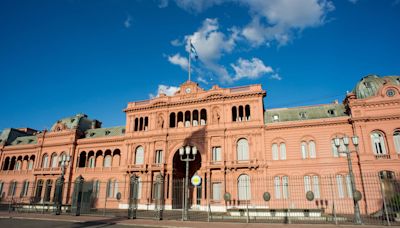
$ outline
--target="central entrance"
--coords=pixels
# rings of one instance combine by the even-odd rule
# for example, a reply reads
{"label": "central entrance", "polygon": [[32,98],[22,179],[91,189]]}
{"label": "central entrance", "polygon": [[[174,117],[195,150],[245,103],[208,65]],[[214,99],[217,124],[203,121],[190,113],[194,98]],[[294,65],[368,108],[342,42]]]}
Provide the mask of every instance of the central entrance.
{"label": "central entrance", "polygon": [[[172,209],[183,209],[185,182],[186,162],[180,160],[179,150],[177,150],[174,155],[173,160],[173,170],[172,193]],[[189,176],[188,174],[189,182],[189,209],[194,204],[193,199],[195,195],[198,200],[201,198],[201,185],[195,188],[190,182],[191,177],[200,169],[201,165],[201,156],[199,151],[195,156],[195,160],[190,162],[189,163]],[[190,155],[191,157],[194,155]]]}

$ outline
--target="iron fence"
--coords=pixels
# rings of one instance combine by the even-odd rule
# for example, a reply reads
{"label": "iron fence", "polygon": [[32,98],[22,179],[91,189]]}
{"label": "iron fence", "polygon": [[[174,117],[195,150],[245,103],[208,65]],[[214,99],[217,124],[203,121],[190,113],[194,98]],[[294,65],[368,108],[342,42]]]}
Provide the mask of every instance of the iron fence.
{"label": "iron fence", "polygon": [[[215,221],[254,222],[267,223],[317,223],[354,224],[354,205],[358,203],[363,224],[373,224],[400,225],[400,188],[399,175],[391,172],[380,173],[368,173],[361,176],[355,176],[356,188],[361,194],[360,200],[352,190],[347,174],[339,175],[277,176],[252,177],[244,174],[234,178],[229,176],[213,177],[203,180],[199,186],[189,185],[188,220]],[[169,219],[181,220],[183,215],[185,196],[184,179],[171,179],[160,176],[150,181],[145,181],[133,176],[127,181],[88,181],[83,179],[72,182],[61,183],[56,180],[37,181],[36,183],[16,182],[0,182],[0,210],[22,213],[68,213],[73,215],[84,214],[96,214],[108,216],[120,216],[132,218]]]}

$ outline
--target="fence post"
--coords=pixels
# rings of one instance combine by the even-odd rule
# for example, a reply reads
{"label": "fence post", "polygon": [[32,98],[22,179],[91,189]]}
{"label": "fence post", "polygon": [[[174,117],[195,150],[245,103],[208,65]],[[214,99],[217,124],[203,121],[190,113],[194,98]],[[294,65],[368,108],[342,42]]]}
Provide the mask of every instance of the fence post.
{"label": "fence post", "polygon": [[76,189],[77,189],[77,194],[76,211],[76,216],[80,216],[81,205],[82,201],[82,194],[84,178],[80,175],[76,180],[76,184],[78,185]]}
{"label": "fence post", "polygon": [[332,198],[332,213],[333,211],[335,225],[338,225],[336,211],[335,204],[335,200],[333,186],[332,176],[329,176],[330,181],[330,185]]}
{"label": "fence post", "polygon": [[378,177],[380,185],[381,194],[383,201],[384,211],[387,222],[387,225],[390,226],[391,226],[391,225],[387,209],[386,196],[385,198],[384,186],[381,178],[379,174],[378,173]]}
{"label": "fence post", "polygon": [[62,176],[58,178],[57,178],[56,182],[55,197],[56,212],[56,213],[54,214],[59,215],[61,214],[62,206],[62,197],[64,182],[64,177]]}
{"label": "fence post", "polygon": [[156,202],[155,206],[156,214],[155,218],[158,220],[162,220],[163,218],[163,198],[164,188],[163,189],[164,184],[163,177],[160,173],[156,178],[156,194],[157,192],[156,198]]}
{"label": "fence post", "polygon": [[128,218],[131,219],[136,219],[137,205],[137,199],[136,201],[137,196],[138,180],[136,176],[134,175],[133,174],[130,178],[130,188],[129,199]]}

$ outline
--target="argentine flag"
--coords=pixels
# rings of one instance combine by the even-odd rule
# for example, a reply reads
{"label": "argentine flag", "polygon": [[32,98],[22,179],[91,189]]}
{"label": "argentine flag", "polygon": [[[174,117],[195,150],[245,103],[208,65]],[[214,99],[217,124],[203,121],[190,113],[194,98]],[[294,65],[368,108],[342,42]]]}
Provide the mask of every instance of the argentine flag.
{"label": "argentine flag", "polygon": [[190,53],[194,55],[193,56],[196,58],[194,59],[198,59],[198,55],[196,50],[192,43],[190,41]]}

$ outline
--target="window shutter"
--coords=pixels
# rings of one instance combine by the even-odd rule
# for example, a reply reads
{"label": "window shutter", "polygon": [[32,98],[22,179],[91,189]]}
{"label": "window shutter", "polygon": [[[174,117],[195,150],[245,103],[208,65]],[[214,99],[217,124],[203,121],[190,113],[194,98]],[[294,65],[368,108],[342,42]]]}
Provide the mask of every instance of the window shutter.
{"label": "window shutter", "polygon": [[278,153],[278,148],[277,144],[274,143],[272,146],[272,159],[275,160],[279,160]]}
{"label": "window shutter", "polygon": [[280,146],[280,154],[281,160],[286,160],[286,147],[285,143],[281,143]]}

